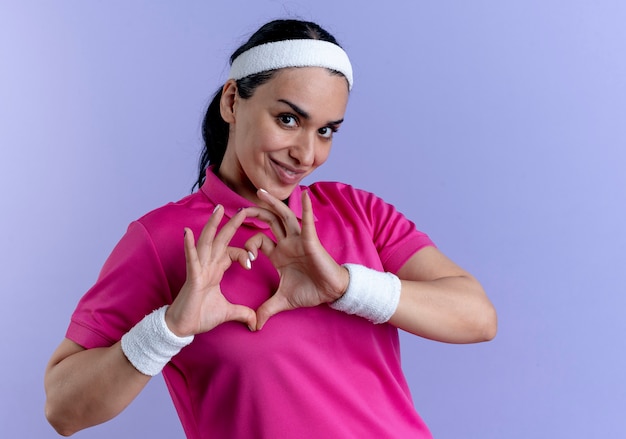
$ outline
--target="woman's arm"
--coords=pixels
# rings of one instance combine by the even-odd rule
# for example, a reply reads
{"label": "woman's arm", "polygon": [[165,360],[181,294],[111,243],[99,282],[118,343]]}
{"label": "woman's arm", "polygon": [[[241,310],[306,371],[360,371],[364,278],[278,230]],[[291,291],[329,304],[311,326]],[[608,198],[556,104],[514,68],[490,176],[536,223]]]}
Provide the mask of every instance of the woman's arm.
{"label": "woman's arm", "polygon": [[119,342],[108,348],[86,349],[68,339],[64,339],[54,353],[46,369],[44,382],[46,394],[45,414],[48,420],[58,433],[64,436],[68,436],[80,430],[106,421],[116,416],[135,398],[151,378],[137,371],[124,355]]}
{"label": "woman's arm", "polygon": [[[85,349],[71,340],[65,339],[56,350],[47,367],[45,375],[46,405],[46,416],[55,429],[62,435],[70,435],[80,430],[106,421],[116,416],[135,398],[148,382],[151,377],[138,371],[128,359],[119,342],[107,348]],[[252,309],[241,305],[232,304],[225,299],[220,288],[221,277],[234,261],[238,261],[243,267],[249,267],[248,255],[245,250],[229,247],[230,240],[245,218],[245,212],[238,213],[218,231],[218,226],[224,214],[224,209],[218,205],[206,224],[196,244],[192,230],[186,229],[185,238],[186,280],[179,293],[163,317],[169,330],[179,337],[206,332],[226,321],[241,321],[253,330],[256,326],[256,315]],[[139,339],[140,344],[147,345],[154,341],[151,333],[149,340]]]}
{"label": "woman's arm", "polygon": [[497,319],[495,310],[479,282],[472,276],[449,259],[435,247],[425,247],[413,255],[397,273],[402,285],[399,305],[389,322],[399,328],[420,336],[438,341],[453,343],[469,343],[487,341],[495,337],[497,329]]}
{"label": "woman's arm", "polygon": [[[413,255],[401,268],[397,274],[401,281],[399,304],[388,322],[397,327],[417,335],[439,341],[454,343],[469,343],[490,340],[495,336],[497,324],[495,310],[478,281],[450,260],[434,247],[425,247]],[[315,230],[311,202],[306,190],[302,195],[303,219],[301,228],[292,211],[282,202],[264,191],[258,191],[259,198],[268,204],[270,209],[250,208],[246,209],[248,215],[263,220],[269,224],[276,238],[276,243],[261,233],[247,241],[246,247],[254,254],[260,250],[266,253],[280,274],[281,281],[277,292],[257,310],[258,330],[272,316],[280,312],[305,306],[315,306],[321,303],[331,303],[344,295],[349,283],[349,271],[336,263],[320,243]],[[351,313],[360,314],[341,305],[338,309]],[[350,301],[370,300],[362,297]],[[393,292],[379,291],[383,295]],[[366,309],[370,306],[356,306]]]}

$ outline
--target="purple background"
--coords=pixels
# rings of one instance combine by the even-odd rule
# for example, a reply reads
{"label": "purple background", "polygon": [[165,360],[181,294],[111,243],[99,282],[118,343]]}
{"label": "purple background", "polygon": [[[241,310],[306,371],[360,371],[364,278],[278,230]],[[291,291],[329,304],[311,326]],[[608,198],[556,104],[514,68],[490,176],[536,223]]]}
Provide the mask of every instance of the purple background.
{"label": "purple background", "polygon": [[[194,180],[201,119],[209,97],[227,75],[226,58],[247,35],[268,19],[292,15],[318,21],[334,33],[352,57],[356,75],[347,120],[336,139],[331,157],[315,178],[345,181],[374,192],[394,204],[433,237],[443,251],[481,279],[499,312],[499,334],[492,343],[465,346],[445,345],[402,334],[404,365],[417,407],[438,439],[469,438],[494,439],[626,437],[625,335],[626,209],[626,5],[623,1],[426,1],[343,2],[338,0],[157,2],[153,1],[1,1],[0,6],[0,148],[2,316],[0,320],[0,437],[56,438],[43,416],[43,371],[48,358],[62,338],[74,305],[94,280],[104,260],[131,220],[154,208],[187,194]],[[122,415],[110,422],[77,434],[78,438],[145,437],[183,437],[161,378],[156,378]]]}

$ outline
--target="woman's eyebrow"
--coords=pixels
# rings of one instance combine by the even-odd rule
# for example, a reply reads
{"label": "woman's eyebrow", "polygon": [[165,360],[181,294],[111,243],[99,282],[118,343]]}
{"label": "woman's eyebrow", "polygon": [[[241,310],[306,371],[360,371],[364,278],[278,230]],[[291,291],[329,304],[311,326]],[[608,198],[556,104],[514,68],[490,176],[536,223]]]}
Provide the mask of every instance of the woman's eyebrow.
{"label": "woman's eyebrow", "polygon": [[[292,110],[305,120],[309,120],[310,118],[310,114],[305,111],[295,104],[287,100],[283,99],[277,99],[279,100],[277,101],[285,104],[292,108]],[[342,123],[344,119],[339,120],[334,121],[330,121],[329,120],[328,125],[339,125]]]}
{"label": "woman's eyebrow", "polygon": [[281,102],[286,104],[291,107],[294,112],[295,112],[304,119],[310,119],[310,115],[305,111],[299,107],[295,104],[287,100],[283,99],[278,99],[278,102]]}

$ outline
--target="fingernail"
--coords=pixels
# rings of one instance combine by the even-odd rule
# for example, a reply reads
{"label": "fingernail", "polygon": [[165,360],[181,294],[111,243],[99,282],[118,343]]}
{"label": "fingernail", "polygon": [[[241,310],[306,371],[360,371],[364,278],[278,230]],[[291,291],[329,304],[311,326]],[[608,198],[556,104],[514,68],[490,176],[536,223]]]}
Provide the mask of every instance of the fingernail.
{"label": "fingernail", "polygon": [[262,188],[258,189],[262,192],[267,194],[268,192],[264,189]]}
{"label": "fingernail", "polygon": [[248,325],[248,329],[252,332],[255,332],[255,328],[254,328],[250,325]]}
{"label": "fingernail", "polygon": [[251,269],[251,261],[252,260],[248,259],[246,261],[246,267],[247,269]]}
{"label": "fingernail", "polygon": [[237,213],[241,212],[244,208],[245,207],[241,207],[237,209]]}
{"label": "fingernail", "polygon": [[222,206],[219,204],[217,204],[214,209],[213,212],[214,213],[218,210],[220,210],[218,209]]}
{"label": "fingernail", "polygon": [[248,252],[248,257],[250,261],[254,261],[256,259],[253,253],[249,251]]}

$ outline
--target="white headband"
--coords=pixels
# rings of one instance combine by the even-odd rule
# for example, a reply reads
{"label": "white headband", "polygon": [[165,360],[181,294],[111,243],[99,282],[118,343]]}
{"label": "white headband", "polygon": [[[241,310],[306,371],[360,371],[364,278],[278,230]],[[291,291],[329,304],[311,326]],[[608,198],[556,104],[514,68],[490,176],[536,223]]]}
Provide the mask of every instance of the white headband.
{"label": "white headband", "polygon": [[326,41],[311,39],[299,39],[295,40],[286,40],[258,45],[242,53],[233,61],[230,71],[229,79],[238,80],[247,76],[271,70],[292,67],[323,67],[340,72],[345,76],[351,90],[353,82],[352,66],[345,51],[337,45]]}

